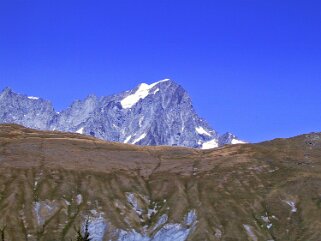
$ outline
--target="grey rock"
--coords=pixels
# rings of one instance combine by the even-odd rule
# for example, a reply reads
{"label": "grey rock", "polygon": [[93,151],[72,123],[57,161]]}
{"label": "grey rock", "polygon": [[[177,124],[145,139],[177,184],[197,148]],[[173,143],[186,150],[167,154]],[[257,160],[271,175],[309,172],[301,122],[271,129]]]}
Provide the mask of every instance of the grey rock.
{"label": "grey rock", "polygon": [[14,123],[37,129],[49,129],[51,122],[56,114],[52,105],[50,102],[36,97],[27,97],[29,96],[14,93],[10,88],[5,88],[0,94],[0,123]]}
{"label": "grey rock", "polygon": [[244,141],[237,139],[239,138],[234,135],[234,134],[228,132],[220,136],[219,137],[219,142],[221,146],[229,144],[238,144],[245,143]]}
{"label": "grey rock", "polygon": [[143,145],[158,145],[181,146],[200,148],[210,148],[232,143],[239,139],[229,132],[221,136],[202,119],[197,115],[192,105],[192,101],[187,93],[181,86],[170,80],[166,79],[149,85],[145,84],[141,84],[132,90],[109,96],[103,97],[98,97],[94,95],[89,96],[83,100],[78,100],[72,103],[70,107],[58,113],[56,113],[51,103],[45,100],[15,93],[9,88],[4,89],[0,95],[0,123],[14,123],[37,129],[50,130],[56,130],[72,132],[77,132],[81,134],[91,135],[104,140]]}

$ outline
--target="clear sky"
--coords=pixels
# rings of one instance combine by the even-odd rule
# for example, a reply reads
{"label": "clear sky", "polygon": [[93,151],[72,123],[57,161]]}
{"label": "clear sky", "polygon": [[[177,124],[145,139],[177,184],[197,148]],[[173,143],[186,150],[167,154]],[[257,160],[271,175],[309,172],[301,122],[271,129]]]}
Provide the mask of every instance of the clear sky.
{"label": "clear sky", "polygon": [[170,78],[180,84],[189,92],[198,113],[209,122],[212,127],[220,132],[231,131],[243,139],[254,142],[279,137],[287,137],[303,133],[321,130],[321,1],[273,0],[228,0],[224,1],[208,0],[197,1],[153,0],[78,1],[58,0],[0,0],[0,89],[9,86],[18,92],[51,99],[57,110],[67,107],[74,99],[80,99],[91,93],[102,96],[133,88],[141,82],[151,83],[166,78]]}

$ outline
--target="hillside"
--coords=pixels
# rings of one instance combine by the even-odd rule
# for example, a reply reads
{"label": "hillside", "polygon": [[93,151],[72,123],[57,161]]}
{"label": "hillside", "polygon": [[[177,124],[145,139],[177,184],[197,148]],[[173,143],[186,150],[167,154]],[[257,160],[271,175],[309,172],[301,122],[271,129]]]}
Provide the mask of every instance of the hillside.
{"label": "hillside", "polygon": [[94,240],[174,240],[255,240],[321,240],[321,133],[303,135],[288,139],[279,139],[257,144],[238,144],[207,150],[178,147],[153,147],[107,142],[88,136],[70,133],[43,131],[28,129],[21,126],[0,124],[0,227],[6,225],[7,240],[69,240],[75,237],[75,229],[89,219],[89,230]]}

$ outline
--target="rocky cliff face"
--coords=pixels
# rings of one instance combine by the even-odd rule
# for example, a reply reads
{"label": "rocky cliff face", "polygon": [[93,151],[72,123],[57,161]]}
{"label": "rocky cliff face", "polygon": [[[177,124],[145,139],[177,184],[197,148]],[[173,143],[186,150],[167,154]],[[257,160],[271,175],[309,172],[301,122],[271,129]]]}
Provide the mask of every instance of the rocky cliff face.
{"label": "rocky cliff face", "polygon": [[0,228],[6,225],[5,233],[7,240],[45,241],[52,240],[75,240],[75,228],[84,228],[87,219],[90,236],[93,241],[166,241],[271,240],[320,240],[321,195],[321,133],[304,135],[289,139],[280,139],[258,144],[231,145],[210,150],[202,150],[178,147],[148,147],[106,142],[89,136],[69,133],[37,131],[14,125],[0,125]]}
{"label": "rocky cliff face", "polygon": [[0,123],[14,123],[21,124],[27,127],[36,128],[44,130],[58,130],[72,132],[89,135],[105,140],[142,145],[161,145],[193,147],[206,149],[240,142],[234,135],[227,133],[221,136],[207,124],[205,120],[201,119],[196,113],[192,105],[192,101],[187,93],[181,86],[170,80],[166,79],[149,85],[144,83],[132,90],[111,96],[103,97],[89,96],[85,99],[80,101],[76,101],[68,108],[57,114],[50,103],[39,98],[26,96],[13,93],[10,89],[5,89],[0,96],[0,119]]}
{"label": "rocky cliff face", "polygon": [[48,129],[53,119],[56,114],[53,107],[51,103],[47,101],[37,97],[21,95],[13,92],[11,89],[7,88],[0,93],[0,123],[14,123],[23,125],[27,127],[39,129]]}

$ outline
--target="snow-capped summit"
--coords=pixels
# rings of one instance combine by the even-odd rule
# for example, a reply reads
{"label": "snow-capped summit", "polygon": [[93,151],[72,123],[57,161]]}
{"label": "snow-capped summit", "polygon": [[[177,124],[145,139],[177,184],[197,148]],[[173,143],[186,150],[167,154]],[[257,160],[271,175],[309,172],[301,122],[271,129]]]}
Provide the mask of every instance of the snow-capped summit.
{"label": "snow-capped summit", "polygon": [[102,97],[91,95],[84,99],[75,101],[66,109],[60,112],[55,112],[50,102],[37,97],[28,96],[14,93],[7,87],[0,95],[0,123],[17,123],[29,127],[38,129],[57,130],[73,132],[90,135],[106,140],[132,144],[147,145],[164,145],[193,147],[206,149],[216,147],[227,144],[232,144],[240,142],[235,136],[229,133],[221,136],[202,119],[197,115],[192,105],[192,101],[187,93],[180,85],[169,79],[164,79],[151,84],[142,83],[134,89],[110,96]]}
{"label": "snow-capped summit", "polygon": [[154,89],[154,91],[152,91],[154,87],[163,82],[170,81],[169,79],[165,79],[160,81],[159,81],[149,85],[145,83],[141,83],[134,91],[130,91],[130,94],[123,99],[121,100],[121,104],[124,109],[129,108],[130,108],[137,103],[140,99],[144,99],[146,97],[150,94],[156,94],[159,90],[159,88]]}

